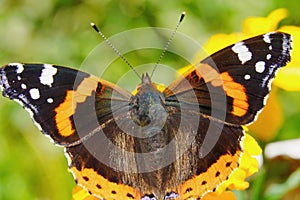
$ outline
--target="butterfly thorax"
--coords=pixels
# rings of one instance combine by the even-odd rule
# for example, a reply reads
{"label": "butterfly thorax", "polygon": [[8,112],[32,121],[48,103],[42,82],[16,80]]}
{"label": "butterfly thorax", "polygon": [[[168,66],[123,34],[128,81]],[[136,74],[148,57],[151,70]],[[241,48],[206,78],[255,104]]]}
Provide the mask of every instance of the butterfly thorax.
{"label": "butterfly thorax", "polygon": [[130,107],[129,109],[131,118],[138,126],[143,127],[161,127],[164,123],[167,116],[164,106],[164,95],[159,91],[154,83],[152,83],[148,74],[142,75],[142,82],[137,89],[137,93],[131,98],[130,103]]}

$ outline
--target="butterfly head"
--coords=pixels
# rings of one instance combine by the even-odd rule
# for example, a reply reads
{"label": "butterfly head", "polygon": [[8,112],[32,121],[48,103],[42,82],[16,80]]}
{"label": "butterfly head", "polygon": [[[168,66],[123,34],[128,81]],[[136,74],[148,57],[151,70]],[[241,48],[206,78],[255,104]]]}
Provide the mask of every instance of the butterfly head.
{"label": "butterfly head", "polygon": [[138,86],[136,94],[131,98],[130,103],[130,114],[133,121],[138,125],[142,127],[147,126],[151,124],[151,126],[159,124],[163,122],[167,115],[166,114],[164,106],[164,95],[158,90],[156,85],[151,80],[150,76],[147,73],[142,75],[142,83]]}

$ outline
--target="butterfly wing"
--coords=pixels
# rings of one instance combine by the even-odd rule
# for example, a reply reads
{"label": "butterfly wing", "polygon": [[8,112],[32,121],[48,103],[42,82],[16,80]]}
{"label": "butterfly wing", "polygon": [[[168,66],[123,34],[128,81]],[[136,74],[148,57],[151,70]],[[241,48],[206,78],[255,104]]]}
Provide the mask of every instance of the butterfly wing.
{"label": "butterfly wing", "polygon": [[[112,91],[114,91],[114,101],[121,107],[127,104],[131,95],[127,92],[103,80],[97,78],[86,73],[71,69],[59,66],[44,64],[27,64],[13,63],[7,65],[0,69],[0,84],[2,87],[3,95],[20,103],[30,114],[35,123],[43,133],[51,138],[56,144],[68,146],[77,141],[80,140],[106,120],[110,113],[110,104]],[[98,112],[98,118],[95,113],[95,98],[101,98],[101,108]],[[80,116],[83,110],[85,110],[84,115]],[[78,131],[83,134],[80,136]]]}
{"label": "butterfly wing", "polygon": [[[115,160],[111,157],[121,152],[119,151],[114,153],[113,148],[117,142],[120,147],[125,146],[127,151],[133,151],[134,146],[130,138],[126,140],[126,136],[123,130],[119,129],[117,123],[125,123],[128,119],[128,104],[131,94],[115,85],[83,72],[64,67],[45,64],[30,64],[12,63],[0,68],[0,84],[3,95],[20,103],[30,114],[35,123],[44,134],[52,139],[56,144],[64,146],[69,163],[69,167],[77,183],[100,198],[110,199],[114,196],[120,199],[131,199],[139,195],[136,190],[126,185],[122,185],[125,175],[109,167],[117,162],[117,158],[123,158],[121,153]],[[133,177],[126,176],[130,180],[129,184],[137,179]],[[125,160],[126,164],[131,162]],[[124,164],[123,169],[126,170]]]}
{"label": "butterfly wing", "polygon": [[[263,107],[266,102],[266,98],[270,91],[270,85],[277,71],[284,66],[290,61],[291,41],[291,35],[279,32],[273,32],[251,38],[227,47],[213,54],[196,65],[195,68],[190,70],[168,87],[165,92],[167,96],[171,99],[173,94],[177,94],[182,102],[188,102],[199,103],[200,113],[231,123],[243,125],[252,122],[257,114]],[[196,98],[191,98],[192,93],[196,95]]]}
{"label": "butterfly wing", "polygon": [[192,69],[179,78],[164,90],[166,108],[171,110],[168,123],[171,128],[173,124],[179,124],[178,119],[181,118],[179,129],[173,131],[180,135],[185,135],[178,144],[185,144],[180,147],[188,147],[184,153],[180,154],[180,148],[177,148],[177,154],[183,155],[179,160],[175,162],[182,173],[176,175],[180,178],[180,185],[173,185],[172,191],[176,191],[181,199],[195,199],[200,198],[207,193],[215,191],[220,184],[227,180],[238,167],[243,150],[244,133],[241,125],[252,122],[259,111],[263,108],[266,98],[270,91],[270,85],[278,69],[284,66],[290,61],[291,39],[290,35],[284,33],[276,32],[262,35],[240,42],[225,48],[215,53],[198,64]]}

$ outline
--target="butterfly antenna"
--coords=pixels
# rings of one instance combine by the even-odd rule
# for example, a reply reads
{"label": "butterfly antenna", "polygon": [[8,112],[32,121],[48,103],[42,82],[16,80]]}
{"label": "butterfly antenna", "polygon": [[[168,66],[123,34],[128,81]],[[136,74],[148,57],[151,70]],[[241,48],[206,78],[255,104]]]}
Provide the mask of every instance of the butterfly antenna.
{"label": "butterfly antenna", "polygon": [[150,77],[152,78],[153,75],[155,70],[156,70],[157,67],[160,63],[165,54],[165,53],[167,50],[177,31],[186,14],[186,12],[182,12],[179,20],[176,26],[174,31],[172,33],[163,50],[159,58],[154,67],[154,69],[153,69]]}
{"label": "butterfly antenna", "polygon": [[92,23],[90,24],[92,27],[104,40],[117,54],[134,72],[138,77],[142,80],[141,76],[138,73],[125,57],[123,55],[107,38],[106,37],[98,28],[95,23]]}

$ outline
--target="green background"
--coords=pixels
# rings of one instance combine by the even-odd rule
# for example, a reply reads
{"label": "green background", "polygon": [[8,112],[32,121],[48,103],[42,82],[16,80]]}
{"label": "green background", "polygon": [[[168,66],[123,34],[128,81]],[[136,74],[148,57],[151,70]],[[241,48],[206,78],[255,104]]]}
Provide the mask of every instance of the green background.
{"label": "green background", "polygon": [[[181,11],[187,11],[187,16],[178,30],[203,44],[212,35],[218,33],[229,33],[241,31],[243,19],[250,16],[266,16],[274,9],[283,7],[288,9],[290,15],[280,24],[300,25],[300,19],[299,12],[300,4],[298,0],[283,1],[279,0],[261,1],[246,0],[242,1],[230,0],[200,0],[196,1],[188,0],[179,1],[169,0],[153,0],[149,1],[141,0],[125,1],[95,0],[77,1],[65,0],[45,0],[41,1],[33,0],[0,0],[0,63],[5,64],[10,62],[51,63],[79,68],[85,58],[102,40],[90,27],[90,22],[95,22],[107,37],[130,29],[153,26],[174,29]],[[43,200],[51,199],[64,200],[71,199],[71,191],[75,184],[71,175],[67,170],[67,163],[63,153],[63,149],[54,145],[38,131],[32,122],[27,112],[14,102],[0,96],[0,200],[30,199]],[[250,190],[236,193],[238,199],[280,199],[281,195],[273,195],[279,191],[273,188],[265,189],[265,185],[270,183],[283,183],[279,188],[284,194],[291,190],[299,190],[300,175],[295,175],[296,186],[286,189],[284,184],[288,175],[287,170],[284,166],[270,175],[269,170],[263,170],[256,176]],[[293,115],[286,118],[285,124],[279,132],[284,139],[299,137],[300,107],[296,106],[293,110]],[[156,62],[160,52],[146,51],[138,55],[128,55],[128,59],[135,66],[143,63]],[[296,92],[288,92],[280,91],[281,97],[285,112],[291,110],[289,105],[299,105],[300,95]],[[122,62],[118,62],[113,67],[112,72],[108,72],[105,78],[110,81],[115,82],[124,73],[129,70],[127,65]],[[174,68],[180,68],[183,64],[172,61],[172,55],[167,55],[163,62],[174,65]],[[101,55],[99,55],[99,63],[84,69],[91,71],[95,68],[101,68]],[[283,133],[290,132],[290,136]]]}

